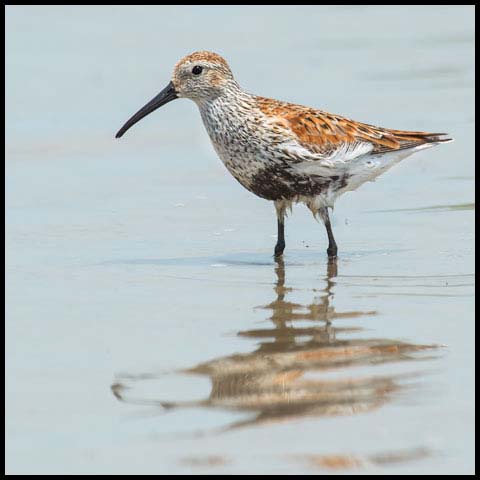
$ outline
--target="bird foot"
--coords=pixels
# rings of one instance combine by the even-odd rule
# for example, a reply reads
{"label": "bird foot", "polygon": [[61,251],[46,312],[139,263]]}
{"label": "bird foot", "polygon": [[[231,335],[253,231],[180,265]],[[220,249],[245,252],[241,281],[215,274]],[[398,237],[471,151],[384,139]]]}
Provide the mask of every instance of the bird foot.
{"label": "bird foot", "polygon": [[333,260],[337,258],[337,254],[338,250],[337,247],[329,247],[327,250],[327,254],[329,258],[329,259]]}
{"label": "bird foot", "polygon": [[274,257],[277,258],[282,256],[285,248],[285,243],[283,242],[279,242],[281,243],[277,243],[274,250]]}

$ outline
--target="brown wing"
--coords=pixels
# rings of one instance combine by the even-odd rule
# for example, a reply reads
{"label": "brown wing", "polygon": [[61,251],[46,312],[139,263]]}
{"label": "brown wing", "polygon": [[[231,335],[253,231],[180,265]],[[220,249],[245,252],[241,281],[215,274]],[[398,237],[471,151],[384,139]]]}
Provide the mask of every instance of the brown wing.
{"label": "brown wing", "polygon": [[257,97],[258,107],[267,116],[278,119],[281,124],[288,127],[297,137],[299,143],[313,153],[328,155],[347,145],[353,146],[367,143],[372,145],[371,153],[381,153],[414,147],[424,144],[445,142],[452,139],[439,137],[447,134],[395,130],[382,128],[354,121],[341,116],[303,106],[282,102],[261,97]]}

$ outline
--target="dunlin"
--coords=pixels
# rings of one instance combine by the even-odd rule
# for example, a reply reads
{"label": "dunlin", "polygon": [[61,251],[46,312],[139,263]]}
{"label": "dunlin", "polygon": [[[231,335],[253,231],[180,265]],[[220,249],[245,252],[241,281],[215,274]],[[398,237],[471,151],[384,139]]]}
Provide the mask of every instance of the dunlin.
{"label": "dunlin", "polygon": [[257,96],[244,91],[237,83],[227,62],[220,55],[202,50],[185,57],[175,65],[171,82],[160,93],[129,119],[116,135],[118,139],[135,123],[161,106],[177,98],[189,98],[197,104],[204,124],[217,153],[231,174],[249,191],[260,197],[274,202],[277,215],[278,237],[274,252],[276,257],[282,256],[285,247],[284,224],[287,209],[291,209],[292,203],[303,202],[325,225],[329,242],[327,252],[330,258],[337,257],[337,246],[334,238],[328,209],[333,208],[335,200],[343,193],[354,190],[367,181],[371,181],[404,158],[416,152],[452,140],[446,134],[395,130],[377,127],[312,108]]}

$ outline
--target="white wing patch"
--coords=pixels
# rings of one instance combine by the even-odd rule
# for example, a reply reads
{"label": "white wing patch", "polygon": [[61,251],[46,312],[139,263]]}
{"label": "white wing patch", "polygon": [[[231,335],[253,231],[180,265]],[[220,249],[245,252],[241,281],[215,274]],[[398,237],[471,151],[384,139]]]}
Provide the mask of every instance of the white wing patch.
{"label": "white wing patch", "polygon": [[303,159],[297,163],[292,163],[291,168],[301,174],[327,176],[337,175],[343,173],[352,168],[352,161],[370,153],[374,148],[372,144],[368,142],[357,142],[355,143],[343,143],[335,150],[328,154],[322,154],[314,153],[297,143],[284,145],[284,150],[288,155]]}
{"label": "white wing patch", "polygon": [[331,164],[339,163],[343,163],[348,162],[368,153],[372,151],[374,147],[372,143],[366,142],[357,142],[353,143],[344,143],[340,145],[338,149],[333,152],[323,160],[333,163]]}

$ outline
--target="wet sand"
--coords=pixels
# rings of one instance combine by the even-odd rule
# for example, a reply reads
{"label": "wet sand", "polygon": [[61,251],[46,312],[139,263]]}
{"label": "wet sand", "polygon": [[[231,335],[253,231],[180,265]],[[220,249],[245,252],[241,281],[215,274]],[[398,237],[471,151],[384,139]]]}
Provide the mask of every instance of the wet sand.
{"label": "wet sand", "polygon": [[[473,9],[468,7],[347,7],[278,8],[272,18],[268,7],[185,9],[181,15],[172,7],[115,8],[19,7],[7,7],[6,271],[6,472],[10,474],[168,474],[313,474],[318,473],[433,474],[474,473],[474,116]],[[172,66],[180,56],[198,48],[217,50],[229,59],[241,85],[256,93],[319,107],[366,122],[393,128],[450,132],[456,142],[414,155],[377,180],[338,200],[332,220],[340,253],[336,264],[327,262],[325,232],[304,206],[296,206],[286,225],[286,255],[281,263],[272,259],[276,228],[273,206],[246,193],[229,175],[215,155],[193,104],[181,100],[150,116],[119,141],[112,138],[120,125],[168,82]]]}

